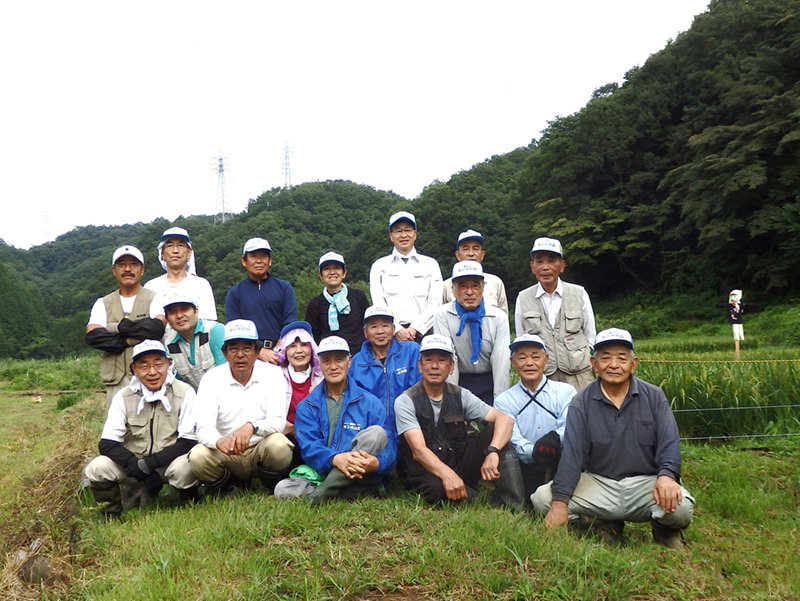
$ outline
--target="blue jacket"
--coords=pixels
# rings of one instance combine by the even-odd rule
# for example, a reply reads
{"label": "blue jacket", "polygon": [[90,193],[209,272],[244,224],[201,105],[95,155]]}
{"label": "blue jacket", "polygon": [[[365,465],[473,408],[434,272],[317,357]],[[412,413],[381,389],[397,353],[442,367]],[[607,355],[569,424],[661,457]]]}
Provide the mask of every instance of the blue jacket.
{"label": "blue jacket", "polygon": [[373,357],[369,341],[364,341],[361,349],[352,359],[348,376],[362,388],[370,392],[384,402],[385,408],[390,420],[392,431],[396,433],[394,406],[395,399],[411,386],[421,380],[421,375],[418,369],[419,345],[415,342],[392,339],[386,357],[385,366]]}
{"label": "blue jacket", "polygon": [[387,416],[380,400],[360,387],[350,379],[345,392],[341,410],[330,447],[327,444],[329,429],[328,415],[325,397],[325,383],[321,383],[304,399],[297,406],[295,420],[295,435],[299,444],[303,461],[322,474],[326,474],[333,468],[332,459],[335,454],[349,451],[352,440],[358,432],[370,426],[378,425],[386,430],[388,439],[386,447],[378,454],[379,466],[377,473],[388,476],[395,465],[397,449],[396,439],[387,423]]}

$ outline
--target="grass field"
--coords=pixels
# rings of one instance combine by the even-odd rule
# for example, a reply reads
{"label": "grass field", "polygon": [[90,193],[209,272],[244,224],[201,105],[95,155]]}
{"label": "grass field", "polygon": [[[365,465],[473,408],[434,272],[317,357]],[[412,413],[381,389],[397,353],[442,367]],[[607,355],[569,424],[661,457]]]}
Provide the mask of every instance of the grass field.
{"label": "grass field", "polygon": [[[686,534],[687,547],[674,553],[652,544],[648,526],[626,526],[626,542],[612,547],[593,537],[568,530],[544,531],[538,517],[499,510],[480,499],[468,505],[430,508],[395,485],[387,500],[368,499],[313,507],[300,500],[280,503],[256,491],[187,508],[173,508],[165,498],[160,506],[128,513],[121,521],[106,523],[93,506],[79,503],[75,492],[82,465],[94,454],[105,412],[105,394],[93,392],[96,361],[83,359],[36,363],[0,362],[0,440],[5,452],[0,459],[0,540],[5,561],[0,599],[157,600],[361,599],[634,600],[798,599],[800,577],[791,560],[800,550],[800,470],[798,437],[740,440],[731,445],[684,444],[684,483],[697,499],[696,517]],[[646,359],[678,355],[668,337],[640,343],[641,375],[670,387],[697,378],[722,390],[731,375],[721,370],[707,375],[693,363],[691,375],[679,370],[660,376]],[[21,562],[16,552],[39,540],[38,557],[48,558],[52,579],[46,586],[21,584],[15,574]],[[69,382],[64,388],[80,395],[74,405],[58,411],[59,381]],[[795,386],[795,372],[775,372],[777,380]],[[690,355],[723,358],[719,349],[694,350]],[[781,347],[758,349],[773,358]],[[730,402],[727,392],[708,396]],[[752,373],[735,376],[750,381]]]}

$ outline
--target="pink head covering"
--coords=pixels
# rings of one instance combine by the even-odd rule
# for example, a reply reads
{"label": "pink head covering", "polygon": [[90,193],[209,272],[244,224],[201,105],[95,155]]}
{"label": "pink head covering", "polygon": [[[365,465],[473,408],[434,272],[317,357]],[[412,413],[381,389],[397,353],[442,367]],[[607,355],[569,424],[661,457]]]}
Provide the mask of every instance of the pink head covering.
{"label": "pink head covering", "polygon": [[[296,340],[309,344],[311,348],[311,359],[310,363],[313,372],[317,372],[321,373],[319,365],[318,352],[318,347],[311,334],[305,327],[291,327],[296,324],[290,324],[289,329],[285,329],[280,339],[280,347],[276,354],[280,366],[283,366],[289,362],[286,358],[286,348]],[[298,324],[303,322],[294,322]]]}

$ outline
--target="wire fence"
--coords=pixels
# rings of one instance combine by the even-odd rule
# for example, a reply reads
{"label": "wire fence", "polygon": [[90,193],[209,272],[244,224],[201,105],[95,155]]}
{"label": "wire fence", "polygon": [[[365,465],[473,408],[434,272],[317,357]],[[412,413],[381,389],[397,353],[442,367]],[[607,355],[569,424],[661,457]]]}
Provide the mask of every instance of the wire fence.
{"label": "wire fence", "polygon": [[763,439],[792,438],[800,435],[800,371],[798,358],[774,359],[723,360],[701,359],[649,359],[641,357],[636,375],[661,387],[669,400],[678,423],[682,441],[718,441],[742,439]]}

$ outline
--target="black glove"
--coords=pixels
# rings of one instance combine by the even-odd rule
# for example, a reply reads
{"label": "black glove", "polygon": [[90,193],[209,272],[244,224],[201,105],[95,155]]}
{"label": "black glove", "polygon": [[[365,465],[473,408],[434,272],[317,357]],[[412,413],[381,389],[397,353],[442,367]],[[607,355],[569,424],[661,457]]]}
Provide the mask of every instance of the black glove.
{"label": "black glove", "polygon": [[162,487],[163,482],[160,476],[157,472],[153,472],[147,476],[143,483],[147,491],[151,497],[157,496],[159,492]]}
{"label": "black glove", "polygon": [[133,478],[139,481],[144,482],[149,476],[149,474],[145,472],[140,468],[138,464],[139,460],[134,456],[125,464],[125,472],[128,476]]}
{"label": "black glove", "polygon": [[532,457],[535,464],[543,465],[549,467],[557,467],[561,454],[561,442],[558,434],[554,431],[550,431],[535,442]]}

